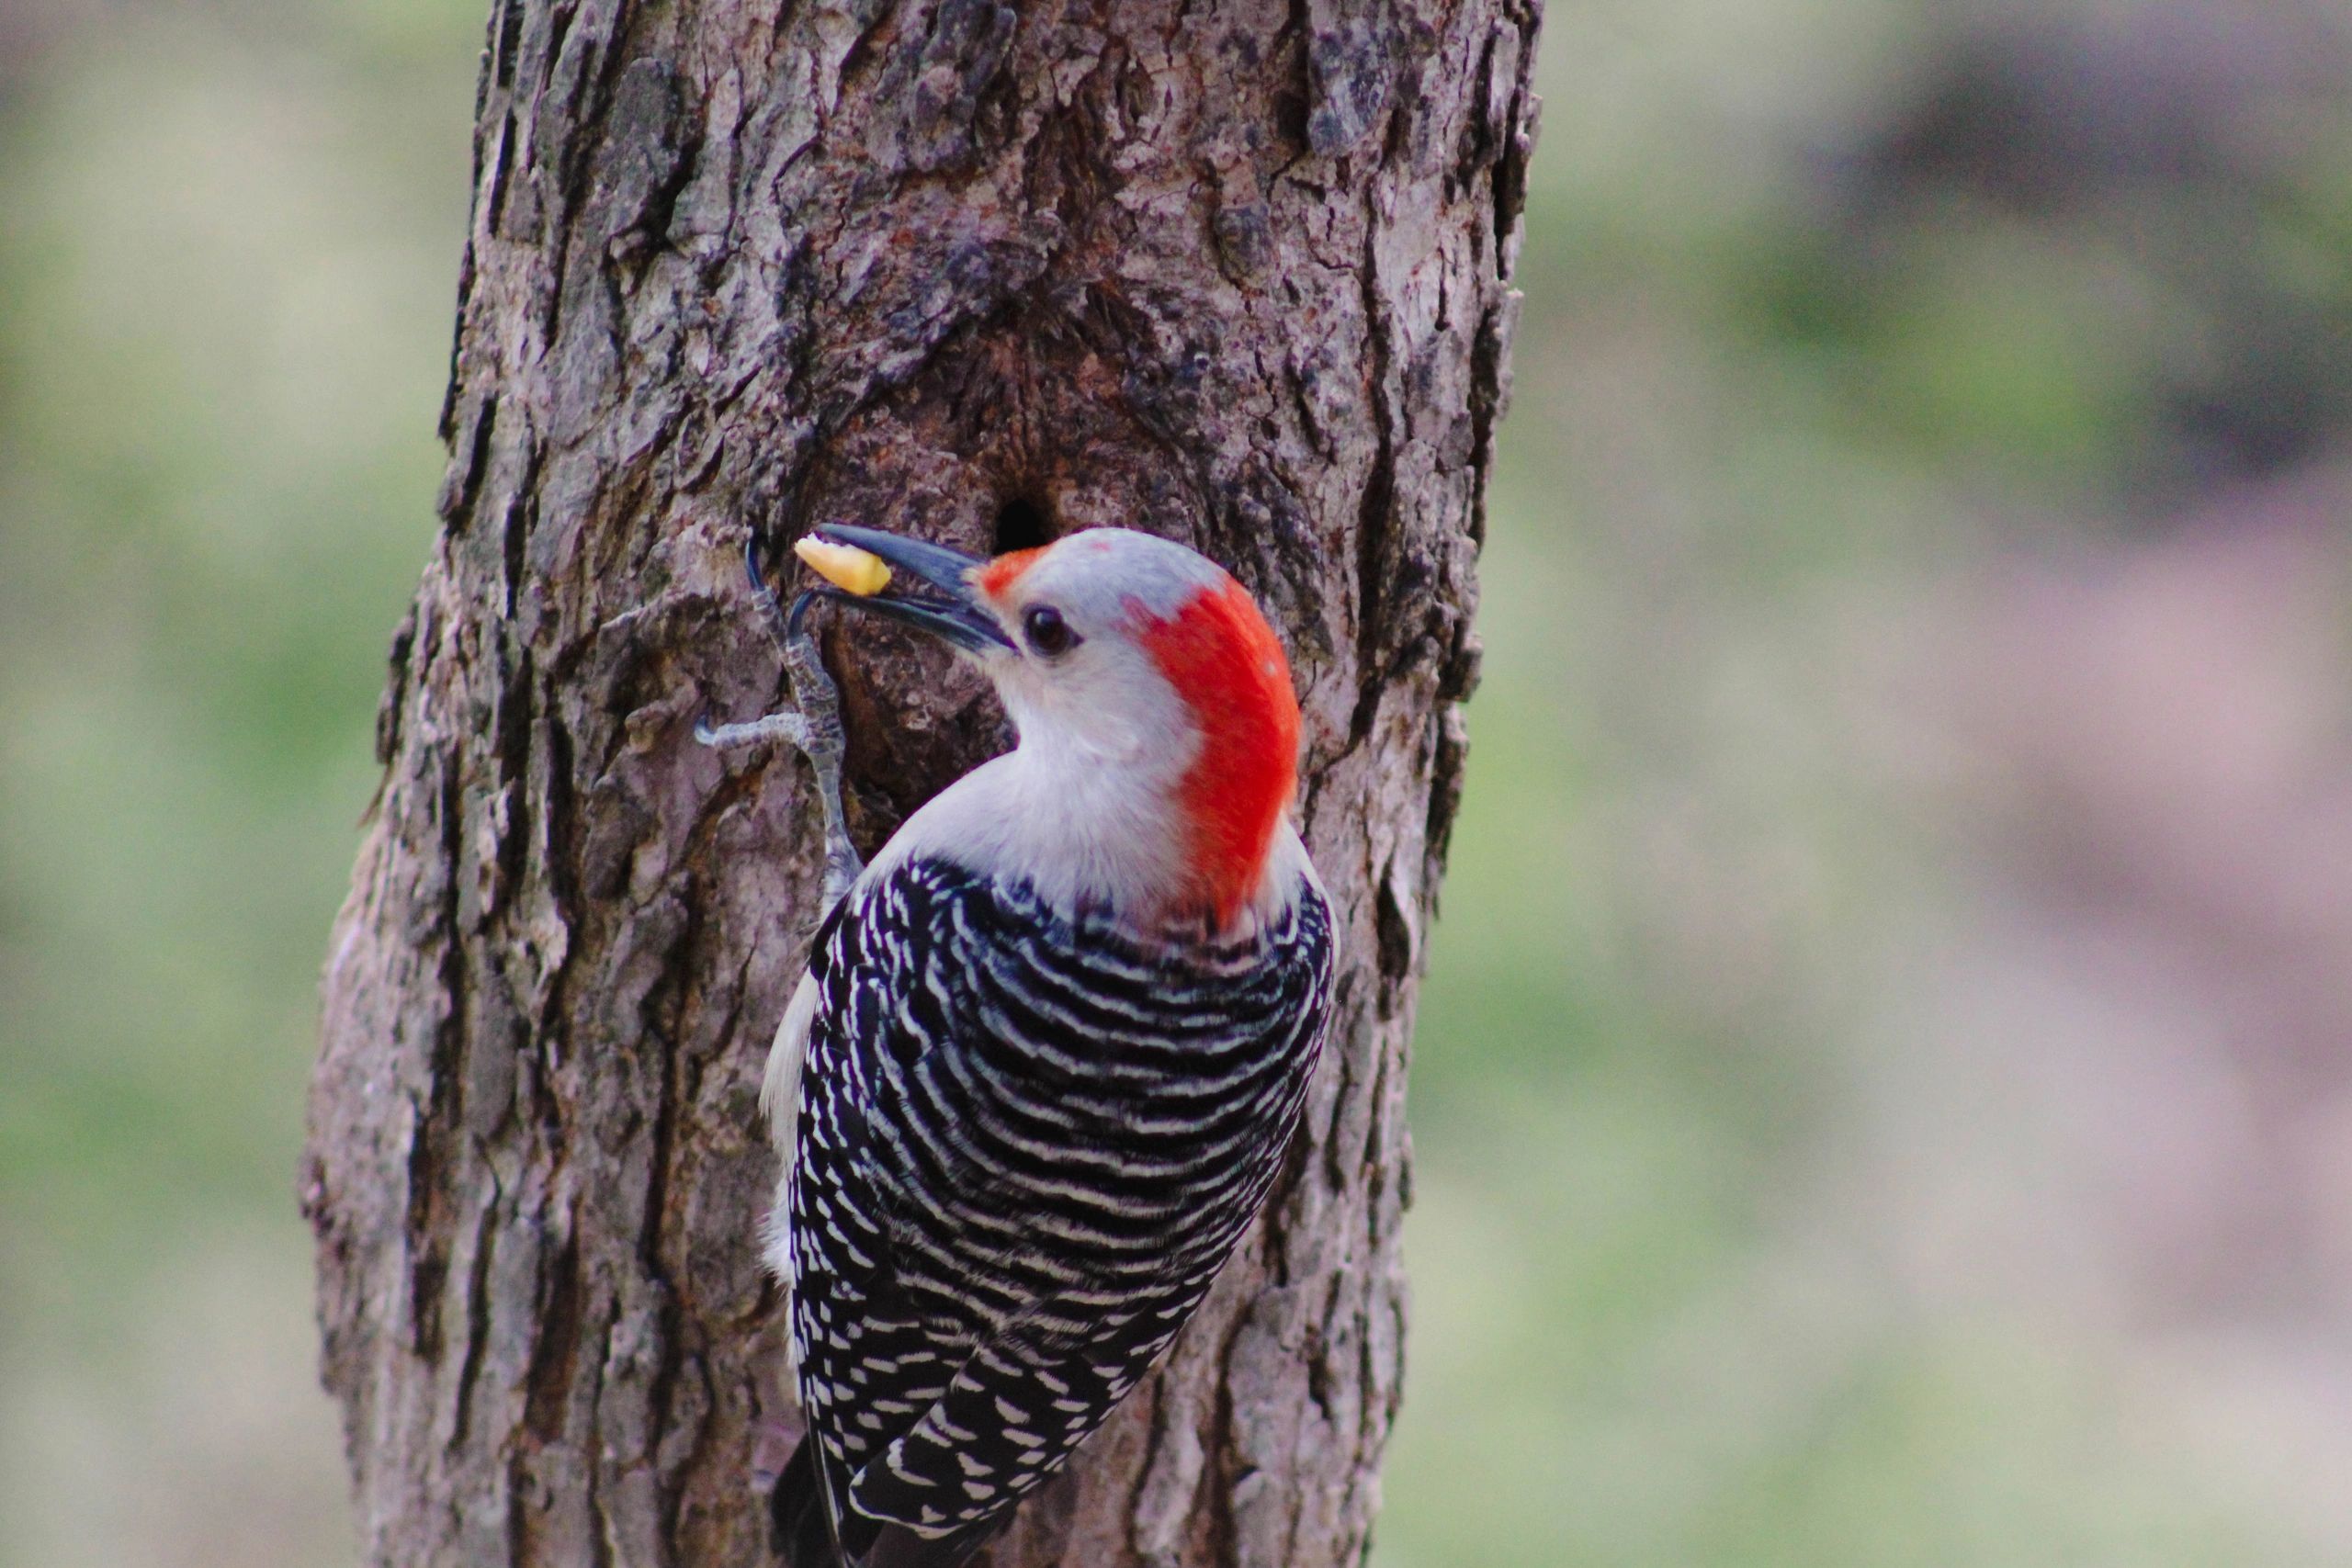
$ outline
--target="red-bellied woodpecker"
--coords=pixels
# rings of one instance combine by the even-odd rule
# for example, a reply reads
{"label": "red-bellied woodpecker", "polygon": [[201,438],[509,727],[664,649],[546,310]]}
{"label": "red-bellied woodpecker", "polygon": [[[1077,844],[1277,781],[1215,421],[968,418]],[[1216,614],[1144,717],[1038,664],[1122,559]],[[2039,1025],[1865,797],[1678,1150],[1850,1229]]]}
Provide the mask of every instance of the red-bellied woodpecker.
{"label": "red-bellied woodpecker", "polygon": [[782,735],[811,754],[825,803],[832,903],[772,1050],[763,1097],[785,1168],[766,1255],[786,1289],[792,1356],[808,1429],[771,1497],[777,1540],[791,1568],[953,1568],[978,1550],[1021,1496],[1058,1468],[1167,1348],[1259,1210],[1295,1127],[1329,1014],[1333,932],[1321,888],[1290,819],[1300,719],[1282,648],[1243,588],[1198,553],[1141,533],[1099,528],[989,561],[872,530],[828,525],[814,536],[878,557],[850,579],[871,592],[811,592],[937,634],[991,677],[1020,735],[1017,748],[970,773],[914,814],[862,872],[841,824],[833,694],[794,612],[786,648],[802,712],[704,733],[718,744]]}

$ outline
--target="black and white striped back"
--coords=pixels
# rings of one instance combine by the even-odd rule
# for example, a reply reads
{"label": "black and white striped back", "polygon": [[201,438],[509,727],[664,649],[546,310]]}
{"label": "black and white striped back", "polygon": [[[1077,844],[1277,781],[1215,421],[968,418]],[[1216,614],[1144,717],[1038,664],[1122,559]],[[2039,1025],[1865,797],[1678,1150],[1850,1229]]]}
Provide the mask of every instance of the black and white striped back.
{"label": "black and white striped back", "polygon": [[820,935],[810,971],[818,997],[799,1077],[797,1145],[786,1182],[793,1293],[790,1326],[802,1397],[845,1549],[861,1558],[878,1538],[938,1545],[908,1561],[958,1562],[1103,1418],[1172,1339],[1256,1213],[1290,1141],[1328,1019],[1332,953],[1329,910],[1309,878],[1290,906],[1242,938],[1219,940],[1196,924],[1137,937],[1106,911],[1065,918],[1033,893],[936,858],[905,862],[854,891]]}

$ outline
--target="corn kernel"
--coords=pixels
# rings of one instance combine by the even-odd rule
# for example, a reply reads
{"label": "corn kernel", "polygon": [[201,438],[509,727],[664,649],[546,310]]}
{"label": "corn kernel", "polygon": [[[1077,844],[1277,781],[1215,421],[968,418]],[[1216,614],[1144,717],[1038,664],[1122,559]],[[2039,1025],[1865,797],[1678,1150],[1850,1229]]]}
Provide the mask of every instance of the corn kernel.
{"label": "corn kernel", "polygon": [[795,541],[794,552],[808,568],[848,593],[861,597],[877,594],[891,581],[891,570],[879,557],[855,547],[829,543],[808,536]]}

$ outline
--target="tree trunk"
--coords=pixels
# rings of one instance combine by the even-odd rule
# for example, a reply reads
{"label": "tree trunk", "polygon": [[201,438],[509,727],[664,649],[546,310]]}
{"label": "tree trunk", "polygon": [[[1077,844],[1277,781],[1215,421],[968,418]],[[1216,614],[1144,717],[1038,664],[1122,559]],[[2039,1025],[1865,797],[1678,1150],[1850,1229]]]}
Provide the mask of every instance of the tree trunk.
{"label": "tree trunk", "polygon": [[[1476,559],[1516,297],[1509,290],[1528,145],[1536,0],[1084,4],[499,0],[480,80],[472,227],[460,273],[440,540],[393,650],[379,738],[387,779],[332,941],[302,1196],[317,1232],[325,1380],[343,1404],[367,1557],[377,1563],[757,1563],[766,1550],[749,1461],[778,1345],[755,1236],[776,1175],[754,1100],[767,1047],[803,960],[822,868],[806,766],[782,748],[721,757],[692,742],[698,715],[745,717],[781,705],[780,663],[741,584],[746,528],[781,541],[818,519],[858,520],[987,550],[1114,523],[1183,539],[1234,569],[1287,638],[1306,711],[1302,815],[1342,942],[1337,1022],[1299,1145],[1261,1224],[1164,1366],[993,1548],[997,1565],[1328,1565],[1361,1559],[1399,1386],[1404,1304],[1396,1239],[1408,1177],[1402,1092],[1417,970],[1462,774]],[[844,688],[854,825],[869,852],[917,804],[1002,743],[1001,717],[978,678],[870,621],[828,651]]]}

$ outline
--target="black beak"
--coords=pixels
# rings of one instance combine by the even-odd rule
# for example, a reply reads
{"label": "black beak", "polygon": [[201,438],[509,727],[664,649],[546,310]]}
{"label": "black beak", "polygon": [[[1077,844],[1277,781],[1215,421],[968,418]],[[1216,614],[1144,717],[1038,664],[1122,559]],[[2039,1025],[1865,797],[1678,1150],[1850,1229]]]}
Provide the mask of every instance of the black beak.
{"label": "black beak", "polygon": [[936,636],[961,650],[972,653],[1012,649],[1014,645],[979,599],[968,578],[985,561],[940,545],[848,525],[824,524],[810,531],[821,542],[854,547],[879,558],[892,571],[892,581],[878,593],[864,597],[834,592],[826,595],[854,607],[869,610]]}

